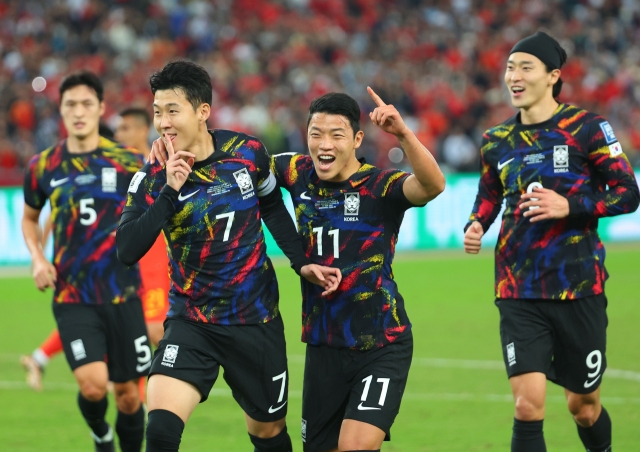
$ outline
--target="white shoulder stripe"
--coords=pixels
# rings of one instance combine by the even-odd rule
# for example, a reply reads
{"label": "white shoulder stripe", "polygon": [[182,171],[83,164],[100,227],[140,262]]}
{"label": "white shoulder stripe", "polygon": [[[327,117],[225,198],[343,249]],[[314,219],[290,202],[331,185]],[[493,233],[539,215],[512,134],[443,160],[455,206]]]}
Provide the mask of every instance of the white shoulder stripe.
{"label": "white shoulder stripe", "polygon": [[258,197],[263,197],[271,193],[277,186],[277,182],[275,177],[271,170],[269,170],[269,174],[268,178],[261,183],[258,187],[257,193]]}

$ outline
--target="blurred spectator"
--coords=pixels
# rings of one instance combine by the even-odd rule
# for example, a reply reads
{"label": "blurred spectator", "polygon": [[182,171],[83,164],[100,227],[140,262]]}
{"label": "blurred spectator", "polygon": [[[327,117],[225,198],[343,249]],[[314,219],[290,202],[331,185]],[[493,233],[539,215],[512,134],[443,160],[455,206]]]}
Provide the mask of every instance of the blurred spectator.
{"label": "blurred spectator", "polygon": [[[0,168],[19,172],[31,153],[40,151],[61,137],[56,90],[61,79],[68,72],[82,68],[93,70],[104,80],[107,112],[103,122],[113,125],[118,112],[130,105],[151,109],[148,75],[171,59],[185,57],[200,63],[210,72],[215,92],[210,126],[238,129],[260,136],[272,153],[306,151],[306,109],[313,98],[328,91],[345,91],[361,103],[364,125],[368,120],[366,113],[374,108],[365,91],[370,84],[384,100],[395,105],[435,156],[456,171],[477,171],[476,162],[482,131],[513,114],[502,80],[507,53],[517,40],[542,28],[558,38],[569,53],[569,61],[563,70],[564,89],[560,99],[602,114],[611,122],[628,156],[636,165],[640,163],[640,135],[635,126],[640,118],[640,10],[639,0],[442,0],[88,0],[4,0],[0,5]],[[361,154],[381,166],[393,166],[387,155],[398,143],[378,136],[374,129],[365,128],[368,137]],[[35,77],[47,79],[45,88],[35,83]]]}

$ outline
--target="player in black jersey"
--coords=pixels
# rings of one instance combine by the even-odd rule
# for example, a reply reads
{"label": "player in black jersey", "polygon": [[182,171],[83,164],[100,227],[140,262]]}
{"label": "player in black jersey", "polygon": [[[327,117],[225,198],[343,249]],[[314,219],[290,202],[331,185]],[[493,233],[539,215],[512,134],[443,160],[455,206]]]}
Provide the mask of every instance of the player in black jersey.
{"label": "player in black jersey", "polygon": [[[79,385],[78,405],[93,434],[96,450],[114,451],[113,431],[104,419],[107,408],[107,384],[109,379],[113,380],[118,413],[115,429],[123,451],[139,451],[144,437],[144,414],[137,387],[137,380],[148,372],[151,358],[140,299],[140,276],[137,266],[129,268],[118,261],[116,256],[115,233],[119,218],[125,203],[127,188],[133,176],[143,165],[144,155],[131,148],[124,148],[99,134],[99,120],[104,110],[102,83],[94,74],[86,72],[67,76],[60,86],[60,112],[69,137],[32,158],[25,176],[24,192],[25,202],[22,226],[25,239],[33,260],[33,276],[38,289],[54,288],[53,310],[67,360]],[[54,259],[52,264],[44,258],[39,235],[38,218],[47,200],[51,203],[51,220],[54,243]]]}
{"label": "player in black jersey", "polygon": [[465,234],[465,252],[476,254],[480,249],[482,236],[498,215],[505,199],[506,204],[496,251],[495,280],[496,304],[500,311],[500,332],[505,363],[515,401],[515,414],[511,451],[546,451],[543,430],[547,378],[564,387],[569,410],[574,417],[580,438],[588,452],[611,451],[611,421],[600,400],[600,385],[606,366],[607,301],[603,287],[608,276],[604,266],[605,252],[597,232],[598,218],[632,212],[637,209],[640,199],[634,173],[609,123],[598,115],[556,100],[561,90],[560,69],[567,55],[554,38],[540,32],[517,43],[509,55],[505,77],[513,105],[520,110],[517,115],[485,132],[481,151],[482,171],[478,194]]}
{"label": "player in black jersey", "polygon": [[283,154],[272,157],[272,167],[279,184],[292,194],[298,228],[308,256],[315,263],[339,267],[344,278],[337,291],[324,299],[320,291],[303,280],[303,341],[307,343],[303,398],[302,434],[305,452],[379,450],[384,440],[390,440],[390,429],[398,412],[412,357],[413,343],[410,323],[391,268],[400,226],[406,209],[422,206],[442,192],[445,180],[434,158],[404,123],[400,114],[392,105],[387,105],[368,87],[369,93],[377,106],[370,116],[371,121],[384,131],[397,137],[404,149],[415,174],[394,170],[381,170],[355,157],[365,135],[360,129],[360,110],[357,102],[346,94],[330,93],[315,99],[310,106],[308,120],[308,142],[310,156]]}
{"label": "player in black jersey", "polygon": [[117,236],[119,258],[128,265],[136,262],[152,246],[161,231],[168,241],[171,285],[165,333],[152,363],[148,387],[148,406],[147,451],[177,451],[185,423],[199,402],[206,400],[221,367],[235,399],[244,411],[250,439],[257,452],[291,452],[292,448],[286,425],[288,374],[283,326],[278,307],[278,289],[274,269],[267,255],[261,223],[262,218],[298,273],[321,286],[326,295],[334,291],[340,280],[339,271],[312,264],[304,254],[301,242],[290,219],[270,168],[269,156],[260,140],[242,133],[225,130],[206,130],[213,96],[210,77],[202,67],[185,61],[170,63],[149,79],[154,96],[154,125],[162,137],[153,146],[170,154],[165,166],[150,162],[132,179],[126,207]]}

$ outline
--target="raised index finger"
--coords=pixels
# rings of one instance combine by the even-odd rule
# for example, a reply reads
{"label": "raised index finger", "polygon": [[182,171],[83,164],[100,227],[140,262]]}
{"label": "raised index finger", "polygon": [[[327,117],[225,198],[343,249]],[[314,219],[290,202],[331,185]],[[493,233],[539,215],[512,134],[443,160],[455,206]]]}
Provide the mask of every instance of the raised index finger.
{"label": "raised index finger", "polygon": [[374,101],[378,107],[385,106],[386,104],[373,90],[372,88],[368,86],[367,89],[368,92],[371,97]]}
{"label": "raised index finger", "polygon": [[175,153],[172,143],[172,142],[168,134],[165,133],[163,136],[164,136],[164,142],[168,155],[169,158],[173,157]]}

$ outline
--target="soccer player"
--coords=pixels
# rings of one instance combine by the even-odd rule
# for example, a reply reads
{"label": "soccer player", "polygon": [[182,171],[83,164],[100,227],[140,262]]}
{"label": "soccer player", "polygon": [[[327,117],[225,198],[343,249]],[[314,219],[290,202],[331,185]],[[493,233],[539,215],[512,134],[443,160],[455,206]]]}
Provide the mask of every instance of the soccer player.
{"label": "soccer player", "polygon": [[[163,323],[169,308],[168,296],[169,286],[169,278],[167,273],[168,265],[168,259],[165,240],[161,233],[151,248],[139,262],[140,269],[144,291],[142,299],[149,340],[157,347],[164,333]],[[151,125],[151,118],[147,110],[140,108],[128,108],[121,112],[115,135],[116,140],[140,151],[146,156],[150,153],[149,138],[149,133]]]}
{"label": "soccer player", "polygon": [[379,451],[384,440],[390,440],[390,429],[399,410],[412,358],[413,344],[411,325],[391,270],[400,226],[406,210],[415,206],[423,206],[443,191],[446,181],[435,160],[406,125],[398,111],[391,105],[387,105],[368,87],[368,91],[377,106],[369,117],[380,129],[398,138],[411,164],[414,174],[396,170],[381,170],[355,157],[365,135],[360,128],[360,108],[354,99],[345,94],[329,93],[314,100],[309,108],[307,137],[310,155],[280,154],[272,158],[272,169],[279,184],[291,193],[299,231],[309,258],[315,263],[340,268],[343,278],[338,290],[324,300],[321,288],[302,280],[303,316],[302,339],[307,345],[304,377],[302,435],[305,451],[311,452],[364,450]]}
{"label": "soccer player", "polygon": [[154,148],[170,154],[165,166],[149,163],[133,178],[117,237],[119,259],[128,264],[136,262],[151,246],[162,230],[168,242],[171,280],[170,303],[165,332],[151,366],[148,390],[147,452],[178,451],[185,424],[198,403],[206,401],[221,367],[235,399],[244,411],[250,439],[257,452],[291,452],[292,446],[286,427],[288,373],[283,324],[278,308],[278,287],[273,267],[267,255],[261,223],[262,217],[297,272],[321,285],[328,296],[339,283],[339,271],[309,264],[269,167],[269,157],[261,141],[241,133],[223,130],[207,131],[207,122],[211,110],[212,92],[210,76],[201,66],[185,61],[171,62],[149,79],[154,97],[154,126],[162,137],[154,143]]}
{"label": "soccer player", "polygon": [[[149,340],[156,348],[164,332],[163,324],[168,308],[168,301],[169,279],[167,273],[168,260],[165,243],[163,237],[159,236],[154,245],[140,261],[140,270],[143,286],[142,303]],[[150,148],[148,141],[149,132],[151,124],[151,117],[145,109],[139,108],[129,108],[121,112],[115,135],[115,140],[139,151],[145,156],[149,154]],[[20,362],[26,372],[26,379],[29,386],[38,391],[42,389],[42,381],[44,369],[53,356],[63,351],[63,347],[58,330],[56,328],[31,355],[20,356]],[[49,215],[44,226],[42,247],[44,248],[51,228],[51,219]],[[112,133],[101,123],[99,128],[101,136],[111,139]],[[142,401],[144,399],[144,376],[139,387]]]}
{"label": "soccer player", "polygon": [[482,170],[478,193],[464,236],[465,252],[475,254],[480,250],[483,235],[499,214],[504,199],[506,204],[495,254],[495,282],[496,304],[500,312],[500,331],[504,359],[515,402],[515,413],[511,451],[546,451],[543,430],[547,379],[565,388],[568,407],[576,423],[579,437],[589,452],[611,451],[611,420],[600,400],[600,386],[606,366],[607,301],[603,289],[608,275],[604,267],[605,251],[597,232],[598,218],[632,212],[637,209],[640,197],[633,171],[609,123],[601,116],[558,101],[562,83],[560,69],[566,60],[566,54],[556,40],[541,31],[518,42],[510,52],[504,77],[513,104],[519,111],[515,116],[485,132],[481,149]]}
{"label": "soccer player", "polygon": [[[24,191],[25,202],[22,227],[25,240],[33,261],[33,276],[38,289],[54,288],[53,310],[67,360],[79,385],[78,405],[93,435],[96,451],[114,451],[113,430],[105,421],[107,385],[109,378],[115,382],[115,398],[118,411],[115,428],[122,451],[139,451],[144,437],[144,415],[137,388],[137,380],[149,370],[151,357],[139,295],[140,277],[137,267],[128,268],[117,260],[115,238],[118,219],[125,205],[127,187],[133,175],[142,166],[144,158],[139,152],[121,147],[99,135],[99,120],[104,111],[103,86],[93,73],[81,72],[67,76],[60,85],[60,113],[69,137],[32,158],[25,176]],[[39,232],[39,215],[47,199],[51,202],[54,246],[54,262],[48,262],[43,254]]]}

